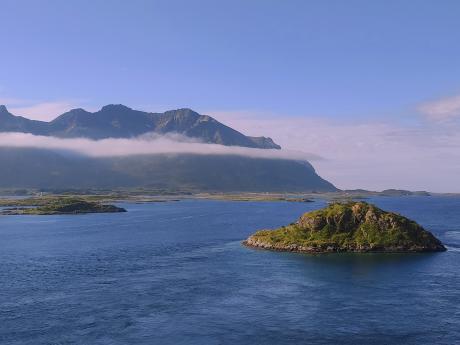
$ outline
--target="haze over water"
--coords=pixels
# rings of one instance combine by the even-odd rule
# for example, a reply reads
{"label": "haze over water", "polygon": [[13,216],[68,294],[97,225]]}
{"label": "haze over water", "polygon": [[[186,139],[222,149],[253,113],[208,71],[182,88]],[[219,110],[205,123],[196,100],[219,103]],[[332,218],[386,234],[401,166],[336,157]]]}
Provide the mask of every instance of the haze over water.
{"label": "haze over water", "polygon": [[0,344],[279,344],[287,342],[317,344],[341,343],[347,344],[454,344],[460,338],[460,278],[458,274],[460,249],[460,197],[412,197],[392,198],[380,197],[369,200],[386,210],[396,211],[422,224],[448,246],[448,252],[431,254],[350,254],[306,255],[253,250],[241,246],[240,242],[257,229],[277,227],[295,221],[303,212],[325,206],[324,200],[311,203],[195,201],[143,204],[122,204],[129,212],[124,214],[99,214],[75,216],[56,216],[0,217],[1,264],[0,269]]}

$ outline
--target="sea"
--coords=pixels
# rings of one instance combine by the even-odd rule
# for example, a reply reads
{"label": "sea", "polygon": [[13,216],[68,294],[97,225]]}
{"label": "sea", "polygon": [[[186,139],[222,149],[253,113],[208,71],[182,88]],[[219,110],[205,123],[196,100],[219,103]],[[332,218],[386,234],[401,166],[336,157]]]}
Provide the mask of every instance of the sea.
{"label": "sea", "polygon": [[292,222],[305,212],[323,207],[328,203],[320,198],[311,203],[281,202],[249,202],[192,200],[158,203],[119,203],[128,213],[57,216],[0,216],[0,345],[124,344],[265,344],[460,344],[460,197],[406,197],[377,197],[367,200],[386,210],[394,211],[413,219],[435,234],[448,248],[447,252],[416,254],[303,254],[274,252],[245,248],[240,242],[257,230],[275,228]]}

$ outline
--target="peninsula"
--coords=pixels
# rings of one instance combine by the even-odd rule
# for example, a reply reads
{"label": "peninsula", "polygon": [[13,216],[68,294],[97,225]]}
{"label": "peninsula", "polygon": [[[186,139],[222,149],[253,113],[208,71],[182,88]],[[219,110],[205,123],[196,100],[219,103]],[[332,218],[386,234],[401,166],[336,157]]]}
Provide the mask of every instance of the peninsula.
{"label": "peninsula", "polygon": [[262,230],[255,233],[242,243],[246,246],[271,250],[311,253],[334,252],[433,252],[446,250],[442,243],[429,232],[415,222],[395,213],[384,211],[371,204],[364,202],[348,202],[344,203],[333,203],[323,209],[306,213],[295,223],[273,230]]}

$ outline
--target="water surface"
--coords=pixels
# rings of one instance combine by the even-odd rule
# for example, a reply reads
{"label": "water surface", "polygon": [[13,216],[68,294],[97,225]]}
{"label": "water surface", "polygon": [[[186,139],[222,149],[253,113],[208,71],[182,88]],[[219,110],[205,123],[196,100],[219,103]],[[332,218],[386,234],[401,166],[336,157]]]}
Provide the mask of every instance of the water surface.
{"label": "water surface", "polygon": [[324,200],[313,203],[196,201],[144,204],[120,204],[130,212],[121,214],[99,214],[71,216],[18,216],[0,217],[0,344],[282,344],[290,342],[316,344],[456,344],[460,338],[460,198],[416,197],[394,198],[380,197],[372,200],[384,209],[397,211],[419,222],[441,239],[449,248],[449,252],[429,254],[344,254],[310,255],[252,250],[241,246],[240,241],[258,229],[275,227],[292,222],[303,212],[324,206]]}

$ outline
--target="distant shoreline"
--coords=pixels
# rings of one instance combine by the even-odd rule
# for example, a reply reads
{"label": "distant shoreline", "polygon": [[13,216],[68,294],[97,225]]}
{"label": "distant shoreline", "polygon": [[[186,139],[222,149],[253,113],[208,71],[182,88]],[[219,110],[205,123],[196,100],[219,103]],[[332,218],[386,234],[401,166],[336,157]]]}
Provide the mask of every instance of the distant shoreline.
{"label": "distant shoreline", "polygon": [[320,199],[329,201],[352,200],[363,200],[373,197],[413,197],[422,196],[429,197],[433,196],[438,197],[460,197],[460,193],[434,193],[422,191],[416,192],[401,190],[390,190],[379,192],[360,190],[329,192],[295,192],[275,193],[253,192],[210,192],[188,191],[147,190],[141,189],[99,190],[70,190],[66,191],[56,190],[48,191],[44,192],[33,189],[0,189],[0,207],[13,207],[36,206],[48,198],[71,197],[81,198],[87,201],[107,203],[110,202],[130,202],[135,203],[168,202],[179,201],[189,199],[252,202],[301,202],[305,203]]}

